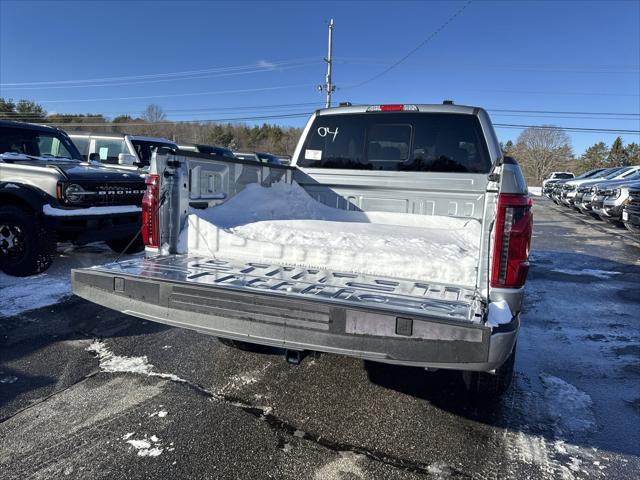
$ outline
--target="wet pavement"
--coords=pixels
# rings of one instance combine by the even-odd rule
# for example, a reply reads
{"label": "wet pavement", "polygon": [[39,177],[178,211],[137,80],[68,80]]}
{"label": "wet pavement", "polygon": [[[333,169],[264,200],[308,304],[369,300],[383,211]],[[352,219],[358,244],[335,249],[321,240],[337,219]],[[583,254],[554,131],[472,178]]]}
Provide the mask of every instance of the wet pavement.
{"label": "wet pavement", "polygon": [[640,246],[621,231],[572,213],[536,197],[532,262],[519,341],[514,385],[501,401],[489,405],[476,402],[461,387],[458,374],[379,365],[333,355],[307,356],[299,366],[288,365],[278,350],[249,352],[231,348],[208,336],[143,321],[73,298],[50,306],[0,319],[0,479],[50,478],[278,478],[305,479],[453,478],[634,479],[640,475]]}

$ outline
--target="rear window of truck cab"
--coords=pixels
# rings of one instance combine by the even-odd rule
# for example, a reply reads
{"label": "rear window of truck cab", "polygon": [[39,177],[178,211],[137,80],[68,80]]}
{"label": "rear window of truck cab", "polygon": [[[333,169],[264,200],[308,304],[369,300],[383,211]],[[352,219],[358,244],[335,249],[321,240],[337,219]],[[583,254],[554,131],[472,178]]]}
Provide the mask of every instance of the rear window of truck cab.
{"label": "rear window of truck cab", "polygon": [[492,166],[479,120],[475,115],[440,113],[408,112],[397,113],[385,112],[368,113],[318,115],[311,126],[297,162],[298,166],[312,168],[402,171],[487,173]]}

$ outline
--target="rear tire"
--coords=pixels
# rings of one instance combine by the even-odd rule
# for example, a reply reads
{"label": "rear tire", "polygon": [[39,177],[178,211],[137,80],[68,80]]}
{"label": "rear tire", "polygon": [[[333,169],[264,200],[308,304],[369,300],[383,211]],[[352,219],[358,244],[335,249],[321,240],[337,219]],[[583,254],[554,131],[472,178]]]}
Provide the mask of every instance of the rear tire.
{"label": "rear tire", "polygon": [[[145,246],[141,235],[137,235],[135,239],[131,245],[127,248],[130,241],[131,241],[131,237],[129,237],[122,239],[109,240],[105,242],[113,251],[119,254],[122,253],[131,254],[138,253],[144,250]],[[126,251],[124,251],[126,247]]]}
{"label": "rear tire", "polygon": [[516,352],[516,345],[503,365],[496,369],[495,374],[483,372],[462,371],[462,379],[467,390],[471,394],[479,400],[485,400],[496,399],[505,393],[511,384],[513,378]]}
{"label": "rear tire", "polygon": [[56,250],[56,244],[55,233],[50,231],[35,218],[32,213],[17,207],[9,205],[0,207],[0,270],[9,275],[23,277],[43,272],[48,269],[53,262]]}

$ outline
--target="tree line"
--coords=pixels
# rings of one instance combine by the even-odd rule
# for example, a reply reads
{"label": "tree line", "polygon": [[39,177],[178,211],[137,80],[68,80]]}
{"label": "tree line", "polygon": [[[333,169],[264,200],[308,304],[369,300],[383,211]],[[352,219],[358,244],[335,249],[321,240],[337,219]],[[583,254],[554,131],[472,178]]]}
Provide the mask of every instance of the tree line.
{"label": "tree line", "polygon": [[502,145],[504,153],[515,158],[522,168],[528,185],[541,185],[542,180],[548,178],[553,171],[570,171],[578,175],[594,168],[634,165],[640,165],[640,145],[634,142],[625,145],[623,140],[619,135],[614,141],[610,147],[604,142],[598,142],[588,148],[579,156],[574,155],[569,137],[562,128],[549,125],[542,128],[528,128],[522,131],[515,142],[508,141]]}
{"label": "tree line", "polygon": [[0,97],[0,119],[11,119],[28,122],[53,124],[67,131],[89,131],[99,133],[127,133],[135,135],[157,136],[167,138],[181,144],[204,144],[221,146],[235,150],[265,151],[281,155],[292,155],[301,132],[300,128],[279,126],[265,123],[259,126],[251,126],[241,123],[181,122],[168,121],[162,107],[154,104],[150,105],[138,116],[122,115],[110,118],[100,114],[69,114],[47,113],[43,107],[34,102],[27,100],[14,101]]}
{"label": "tree line", "polygon": [[[301,132],[300,128],[278,126],[265,123],[260,126],[250,126],[240,123],[182,122],[168,121],[162,108],[154,104],[149,105],[139,116],[120,115],[110,119],[100,114],[48,114],[42,106],[28,100],[15,101],[0,97],[0,118],[9,118],[30,122],[58,124],[64,128],[64,124],[69,124],[68,131],[76,130],[108,133],[113,132],[165,137],[179,143],[197,143],[221,146],[235,150],[266,151],[282,155],[292,155]],[[505,154],[516,158],[523,169],[527,182],[531,185],[538,185],[554,171],[572,171],[577,175],[594,168],[640,164],[640,145],[634,142],[625,145],[622,137],[617,137],[610,147],[603,142],[598,142],[588,148],[579,156],[574,155],[569,136],[562,128],[550,125],[543,128],[528,128],[522,131],[515,142],[509,141],[501,145]]]}

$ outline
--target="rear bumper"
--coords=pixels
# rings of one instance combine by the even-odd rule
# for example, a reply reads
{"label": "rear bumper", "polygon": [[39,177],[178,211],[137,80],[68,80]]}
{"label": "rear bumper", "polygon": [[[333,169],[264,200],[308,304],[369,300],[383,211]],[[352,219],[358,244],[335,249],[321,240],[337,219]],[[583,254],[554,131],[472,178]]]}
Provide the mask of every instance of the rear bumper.
{"label": "rear bumper", "polygon": [[47,228],[55,231],[59,240],[70,240],[80,244],[84,244],[96,241],[102,241],[127,238],[136,234],[141,228],[141,212],[132,212],[130,213],[122,213],[99,215],[55,216],[44,216],[44,222]]}
{"label": "rear bumper", "polygon": [[310,350],[339,354],[379,362],[410,366],[480,371],[491,371],[502,365],[511,352],[519,330],[519,316],[515,317],[511,323],[494,329],[470,322],[448,321],[417,316],[396,316],[393,312],[315,301],[219,288],[215,289],[159,280],[150,280],[91,269],[72,270],[73,292],[83,298],[136,317],[173,326],[190,329],[216,336],[295,350]]}

